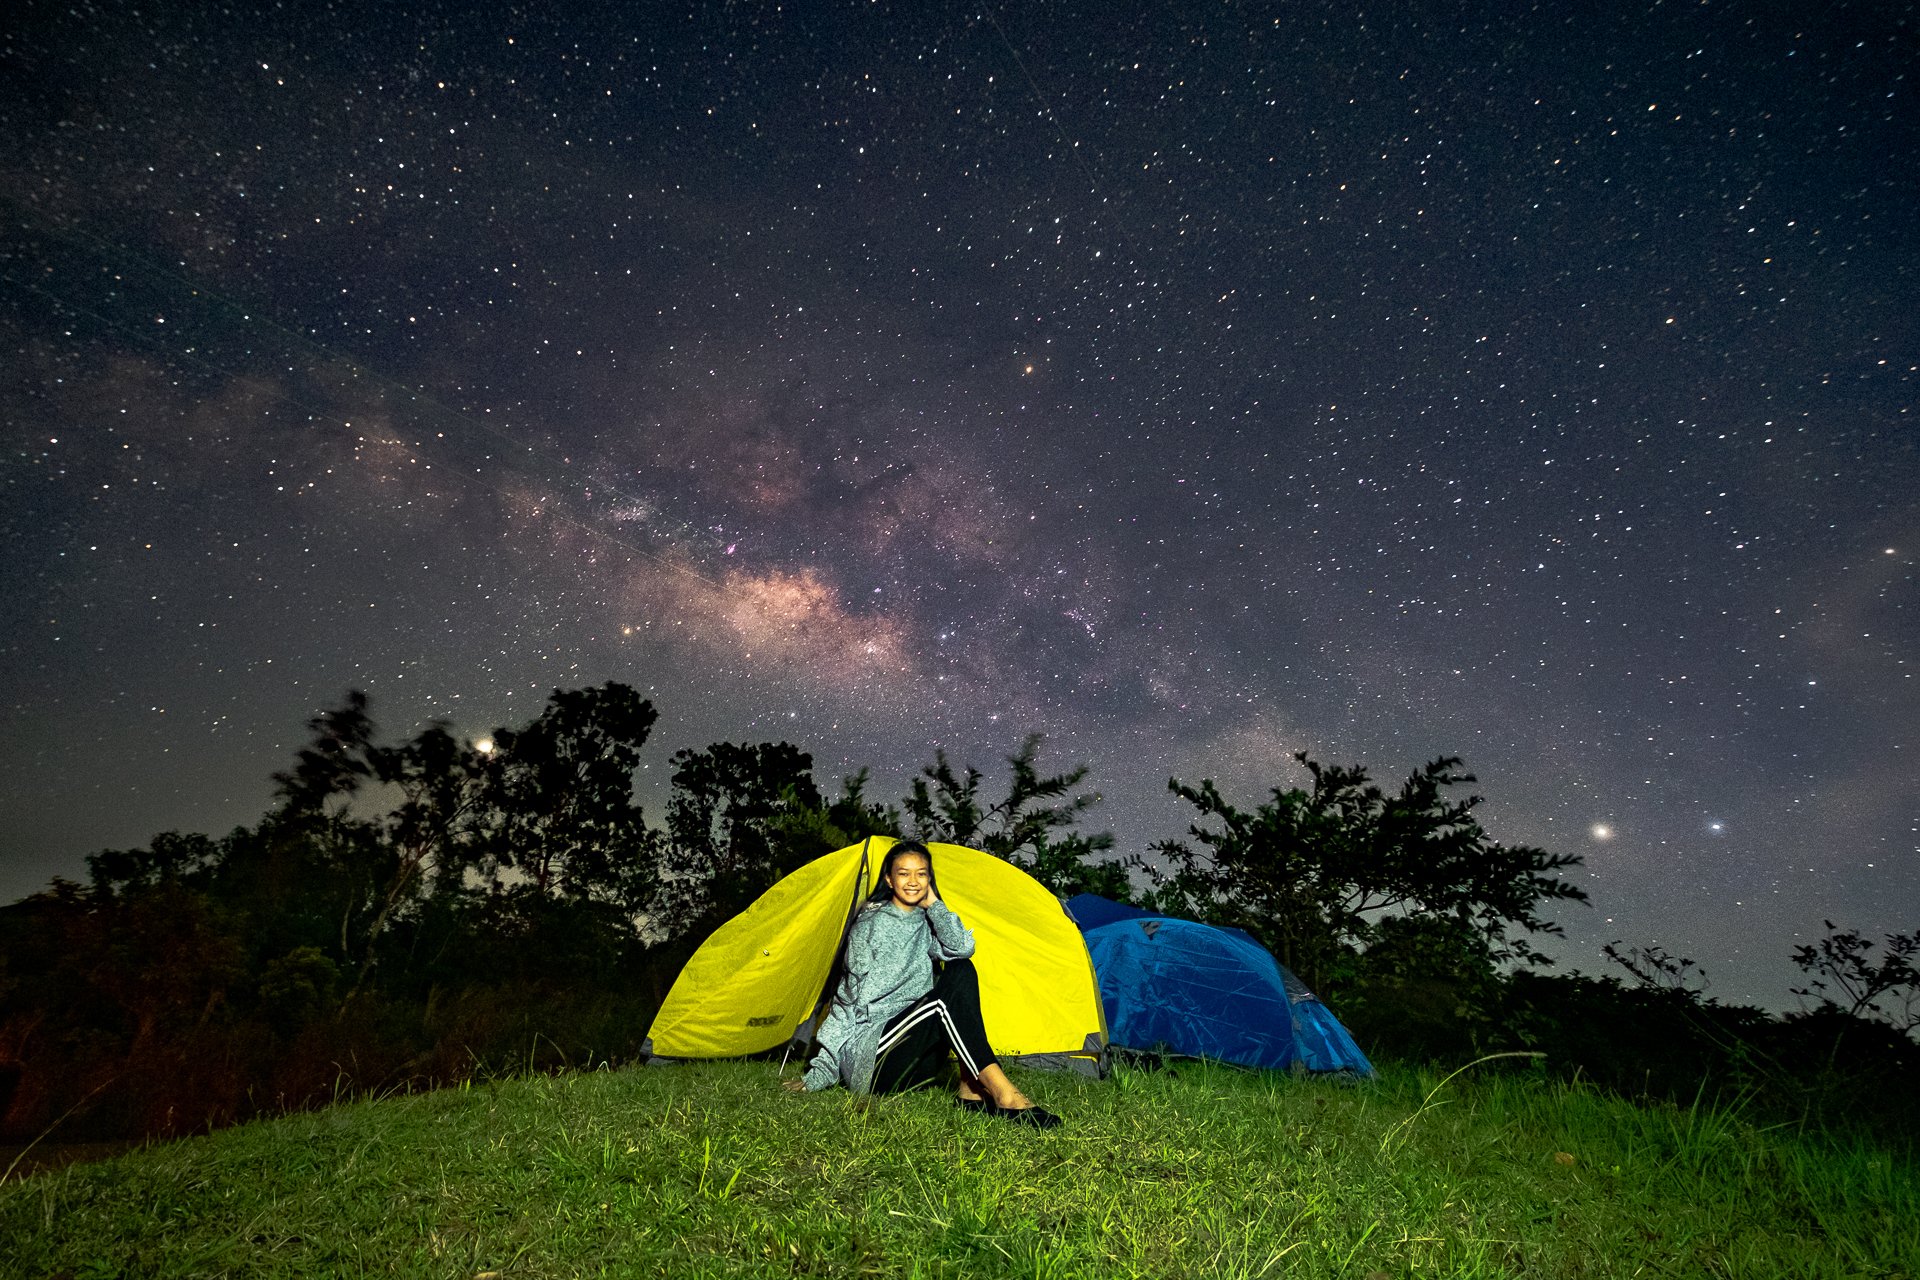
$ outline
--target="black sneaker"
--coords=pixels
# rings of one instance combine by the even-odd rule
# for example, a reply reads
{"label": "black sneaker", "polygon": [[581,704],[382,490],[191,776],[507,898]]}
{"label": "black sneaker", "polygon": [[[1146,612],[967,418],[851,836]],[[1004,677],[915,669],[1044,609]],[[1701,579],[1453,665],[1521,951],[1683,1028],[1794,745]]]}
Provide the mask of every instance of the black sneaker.
{"label": "black sneaker", "polygon": [[1011,1109],[992,1106],[991,1114],[1015,1124],[1041,1129],[1055,1129],[1063,1126],[1061,1118],[1042,1107],[1036,1105],[1025,1108]]}

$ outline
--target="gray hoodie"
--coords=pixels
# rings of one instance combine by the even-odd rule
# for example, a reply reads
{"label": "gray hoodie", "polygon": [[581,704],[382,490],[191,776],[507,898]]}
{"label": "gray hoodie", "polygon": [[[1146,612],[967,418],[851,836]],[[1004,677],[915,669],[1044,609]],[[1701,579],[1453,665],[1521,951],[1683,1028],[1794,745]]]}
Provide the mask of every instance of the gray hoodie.
{"label": "gray hoodie", "polygon": [[845,975],[818,1032],[816,1054],[803,1079],[807,1090],[821,1090],[839,1083],[860,1094],[870,1091],[879,1041],[886,1024],[933,988],[935,963],[972,957],[976,945],[972,934],[942,901],[923,909],[903,909],[889,901],[867,905],[859,912],[848,936]]}

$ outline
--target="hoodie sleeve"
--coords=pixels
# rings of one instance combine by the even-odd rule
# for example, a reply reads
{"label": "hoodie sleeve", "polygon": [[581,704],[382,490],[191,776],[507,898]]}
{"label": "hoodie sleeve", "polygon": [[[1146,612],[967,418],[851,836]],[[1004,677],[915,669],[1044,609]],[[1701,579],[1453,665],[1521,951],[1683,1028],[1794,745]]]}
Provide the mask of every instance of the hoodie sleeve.
{"label": "hoodie sleeve", "polygon": [[802,1078],[804,1088],[809,1091],[820,1091],[834,1087],[840,1080],[838,1057],[835,1048],[823,1042],[817,1048],[813,1058]]}
{"label": "hoodie sleeve", "polygon": [[814,1056],[802,1080],[807,1091],[817,1091],[855,1082],[863,1055],[859,1049],[872,1024],[872,993],[876,946],[876,929],[872,917],[863,911],[856,919],[849,932],[842,979],[824,1017],[816,1043]]}
{"label": "hoodie sleeve", "polygon": [[932,935],[930,954],[933,959],[943,962],[971,957],[975,951],[975,939],[970,929],[966,928],[958,916],[941,900],[927,907],[925,913]]}
{"label": "hoodie sleeve", "polygon": [[873,993],[870,989],[877,964],[875,921],[870,912],[863,910],[856,918],[849,932],[843,979],[836,999],[844,1004],[857,1023],[869,1020]]}

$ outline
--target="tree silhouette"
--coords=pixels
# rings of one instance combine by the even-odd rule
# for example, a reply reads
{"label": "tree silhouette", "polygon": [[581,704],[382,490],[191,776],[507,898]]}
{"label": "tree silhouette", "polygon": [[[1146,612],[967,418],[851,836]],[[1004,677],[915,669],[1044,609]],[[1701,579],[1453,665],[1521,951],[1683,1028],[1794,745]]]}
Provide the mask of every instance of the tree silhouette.
{"label": "tree silhouette", "polygon": [[1640,987],[1647,990],[1673,992],[1691,997],[1704,996],[1711,985],[1705,970],[1689,957],[1679,956],[1658,945],[1628,946],[1618,940],[1602,946],[1602,955],[1626,971]]}
{"label": "tree silhouette", "polygon": [[396,923],[407,922],[415,948],[431,935],[427,956],[442,954],[454,934],[473,931],[524,932],[530,914],[551,915],[555,902],[598,911],[608,929],[631,931],[631,918],[649,907],[658,890],[659,842],[633,798],[632,777],[658,713],[630,687],[611,682],[595,688],[553,692],[540,717],[523,729],[497,728],[484,749],[458,740],[438,721],[400,745],[379,744],[365,695],[356,691],[309,723],[315,735],[291,770],[275,775],[281,803],[271,822],[295,840],[310,859],[328,865],[340,886],[338,955],[353,973],[349,996],[365,988]]}
{"label": "tree silhouette", "polygon": [[658,840],[633,797],[633,776],[658,712],[628,686],[611,682],[595,688],[553,692],[541,716],[523,730],[496,729],[479,767],[484,789],[480,815],[471,828],[473,870],[482,882],[497,888],[518,886],[531,893],[565,900],[605,903],[633,915],[648,909],[658,889]]}
{"label": "tree silhouette", "polygon": [[[351,995],[366,985],[378,962],[380,941],[395,917],[436,891],[456,892],[463,872],[476,855],[473,838],[479,807],[487,792],[488,774],[483,754],[453,738],[442,721],[433,723],[399,747],[379,745],[364,693],[351,690],[343,704],[309,721],[315,740],[298,754],[295,769],[274,775],[282,805],[277,816],[316,840],[339,859],[350,878],[371,890],[361,910],[343,915],[342,945],[356,969]],[[353,813],[356,800],[376,811],[368,818]]]}
{"label": "tree silhouette", "polygon": [[979,793],[984,774],[970,765],[957,774],[943,751],[913,779],[904,807],[918,838],[973,846],[1015,863],[1062,896],[1091,891],[1125,901],[1132,888],[1125,866],[1117,861],[1093,862],[1094,856],[1113,848],[1111,833],[1083,834],[1069,830],[1102,799],[1096,791],[1070,795],[1084,781],[1089,769],[1085,765],[1044,777],[1036,764],[1044,736],[1032,733],[1007,760],[1012,772],[1006,797],[995,805],[983,805]]}
{"label": "tree silhouette", "polygon": [[1154,902],[1170,912],[1244,928],[1311,983],[1320,984],[1337,971],[1341,958],[1374,938],[1376,921],[1387,914],[1426,913],[1449,919],[1486,946],[1493,960],[1543,961],[1520,935],[1561,932],[1538,911],[1544,901],[1586,901],[1588,895],[1556,874],[1581,863],[1579,857],[1493,841],[1471,814],[1481,798],[1449,799],[1442,790],[1474,780],[1453,756],[1437,759],[1412,774],[1397,795],[1387,795],[1358,767],[1320,765],[1302,752],[1294,756],[1311,773],[1312,789],[1273,789],[1271,800],[1248,813],[1226,802],[1210,779],[1193,788],[1171,778],[1168,787],[1203,815],[1188,831],[1198,847],[1173,839],[1154,846],[1163,864],[1139,863],[1158,883]]}
{"label": "tree silhouette", "polygon": [[1877,963],[1872,956],[1874,945],[1856,930],[1839,930],[1832,920],[1824,922],[1828,934],[1815,944],[1798,946],[1792,954],[1794,964],[1811,976],[1807,986],[1790,989],[1804,999],[1817,999],[1823,1008],[1837,1009],[1856,1017],[1877,1017],[1906,1032],[1920,1026],[1920,932],[1887,935]]}
{"label": "tree silhouette", "polygon": [[205,887],[225,860],[226,848],[205,835],[168,832],[155,836],[148,848],[131,850],[106,850],[86,857],[91,885],[97,895],[110,899],[136,895],[169,884]]}
{"label": "tree silhouette", "polygon": [[826,808],[811,775],[812,756],[787,742],[752,744],[716,743],[700,751],[683,750],[672,756],[674,792],[666,814],[670,843],[665,853],[659,925],[669,933],[704,932],[743,909],[784,874],[833,847],[805,837],[810,830],[824,832],[824,826],[811,818]]}

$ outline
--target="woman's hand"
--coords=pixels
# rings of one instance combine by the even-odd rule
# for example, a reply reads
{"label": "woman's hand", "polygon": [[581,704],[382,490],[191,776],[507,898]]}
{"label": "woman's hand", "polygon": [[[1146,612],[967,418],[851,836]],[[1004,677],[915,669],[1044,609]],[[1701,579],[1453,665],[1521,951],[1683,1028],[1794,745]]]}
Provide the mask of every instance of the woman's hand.
{"label": "woman's hand", "polygon": [[784,1091],[791,1093],[804,1092],[806,1088],[804,1078],[789,1078],[781,1080],[781,1086]]}

